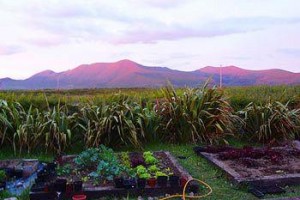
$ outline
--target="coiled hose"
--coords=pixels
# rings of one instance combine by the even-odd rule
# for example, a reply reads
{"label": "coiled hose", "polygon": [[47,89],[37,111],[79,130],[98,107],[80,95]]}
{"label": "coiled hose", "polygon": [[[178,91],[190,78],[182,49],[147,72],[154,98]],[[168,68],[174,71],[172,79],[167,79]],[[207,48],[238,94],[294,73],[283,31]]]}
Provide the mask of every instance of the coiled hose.
{"label": "coiled hose", "polygon": [[[186,200],[186,198],[195,199],[200,198],[198,199],[203,198],[209,196],[213,191],[211,187],[206,183],[205,182],[198,179],[191,179],[187,181],[183,189],[183,193],[180,195],[174,195],[162,198],[159,200],[165,200],[169,199],[174,198],[182,197],[183,200]],[[186,189],[188,185],[191,181],[196,181],[205,186],[209,189],[209,193],[208,191],[206,194],[198,196],[186,196]]]}

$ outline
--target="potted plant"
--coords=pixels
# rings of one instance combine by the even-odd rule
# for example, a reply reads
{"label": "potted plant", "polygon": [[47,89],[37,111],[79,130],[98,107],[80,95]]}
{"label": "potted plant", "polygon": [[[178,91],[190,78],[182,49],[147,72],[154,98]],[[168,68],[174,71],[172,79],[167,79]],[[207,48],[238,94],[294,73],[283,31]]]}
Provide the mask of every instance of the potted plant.
{"label": "potted plant", "polygon": [[82,194],[78,195],[74,195],[72,198],[72,200],[86,200],[87,199],[86,195]]}
{"label": "potted plant", "polygon": [[124,184],[124,188],[127,189],[131,189],[136,188],[136,179],[132,177],[124,179],[123,184]]}
{"label": "potted plant", "polygon": [[180,180],[179,176],[174,175],[170,175],[172,176],[169,176],[169,183],[171,187],[179,187],[179,180]]}
{"label": "potted plant", "polygon": [[122,176],[118,176],[114,178],[114,184],[116,188],[124,188],[124,178]]}
{"label": "potted plant", "polygon": [[149,187],[154,188],[156,184],[157,181],[155,177],[152,177],[147,180],[147,185],[148,183]]}
{"label": "potted plant", "polygon": [[66,192],[66,188],[67,180],[65,179],[57,179],[54,184],[54,187],[55,191],[62,192]]}
{"label": "potted plant", "polygon": [[159,187],[166,187],[167,185],[168,180],[168,176],[164,173],[160,171],[157,171],[156,174],[157,179],[157,183]]}
{"label": "potted plant", "polygon": [[160,169],[155,165],[150,165],[152,166],[148,167],[148,171],[151,173],[155,173],[154,174]]}
{"label": "potted plant", "polygon": [[6,172],[4,170],[0,170],[0,191],[5,189],[6,185]]}
{"label": "potted plant", "polygon": [[118,175],[114,177],[114,182],[115,188],[124,188],[124,177],[128,176],[127,175],[124,171],[120,171],[120,173]]}
{"label": "potted plant", "polygon": [[148,179],[152,176],[148,173],[147,172],[147,171],[141,174],[138,174],[137,187],[141,189],[144,189],[146,185],[147,179]]}
{"label": "potted plant", "polygon": [[138,178],[137,181],[137,188],[142,189],[144,189],[146,185],[147,179],[145,178]]}
{"label": "potted plant", "polygon": [[154,157],[153,153],[148,151],[149,152],[145,152],[144,151],[143,156],[145,160],[145,163],[148,165],[154,165],[159,161]]}
{"label": "potted plant", "polygon": [[72,179],[68,180],[67,179],[66,188],[66,193],[70,193],[69,194],[73,192],[74,190],[74,184],[72,180]]}
{"label": "potted plant", "polygon": [[82,188],[83,182],[79,180],[77,180],[73,182],[74,188],[74,192],[81,192],[82,190]]}
{"label": "potted plant", "polygon": [[54,182],[46,182],[44,185],[44,192],[54,192],[55,190],[54,186],[55,188],[55,186]]}

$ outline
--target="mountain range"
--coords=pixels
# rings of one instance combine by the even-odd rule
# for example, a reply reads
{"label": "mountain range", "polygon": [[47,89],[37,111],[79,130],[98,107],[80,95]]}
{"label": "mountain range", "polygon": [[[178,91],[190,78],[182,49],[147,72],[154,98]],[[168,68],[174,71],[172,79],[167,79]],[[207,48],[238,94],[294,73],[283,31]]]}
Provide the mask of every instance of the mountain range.
{"label": "mountain range", "polygon": [[227,66],[222,68],[209,66],[193,71],[188,72],[170,69],[165,67],[148,67],[129,60],[121,60],[114,63],[98,63],[81,65],[71,70],[58,73],[50,70],[43,71],[32,76],[24,80],[16,80],[9,78],[0,79],[0,89],[8,90],[9,89],[53,89],[98,88],[133,87],[160,87],[164,85],[169,81],[176,87],[191,86],[196,86],[202,83],[211,77],[214,84],[219,84],[221,71],[223,86],[267,85],[273,85],[286,84],[291,85],[296,84],[300,84],[300,74],[278,69],[262,70],[247,70],[233,66]]}

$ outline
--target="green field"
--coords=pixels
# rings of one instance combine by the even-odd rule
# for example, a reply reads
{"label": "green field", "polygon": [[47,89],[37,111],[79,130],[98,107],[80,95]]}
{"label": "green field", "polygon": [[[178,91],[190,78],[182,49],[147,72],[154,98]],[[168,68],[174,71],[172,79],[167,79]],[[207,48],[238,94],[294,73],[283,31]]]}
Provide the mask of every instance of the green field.
{"label": "green field", "polygon": [[[206,87],[197,89],[186,88],[174,89],[170,87],[159,89],[140,88],[124,89],[55,90],[35,91],[0,91],[0,102],[0,159],[20,157],[33,158],[39,158],[43,160],[51,160],[56,153],[64,152],[75,154],[88,147],[93,147],[102,144],[112,147],[117,151],[127,150],[134,151],[143,149],[152,151],[159,150],[168,150],[176,156],[182,155],[187,156],[187,160],[180,160],[181,164],[196,178],[203,180],[212,186],[214,192],[208,199],[254,199],[254,197],[246,192],[248,188],[238,188],[227,181],[222,172],[194,154],[192,148],[197,144],[223,144],[227,142],[233,146],[254,145],[264,145],[271,141],[279,141],[299,137],[300,129],[300,86],[255,86],[251,87],[235,87],[218,89]],[[300,196],[300,187],[287,188],[288,193],[284,196]],[[288,124],[278,129],[278,124],[284,124]],[[28,195],[24,194],[23,199],[28,199]],[[267,129],[261,129],[267,125]]]}
{"label": "green field", "polygon": [[[149,101],[154,101],[163,97],[162,89],[156,88],[121,88],[119,89],[95,89],[61,90],[47,90],[25,91],[0,91],[0,98],[12,102],[20,102],[23,106],[28,106],[32,104],[37,107],[43,108],[45,107],[46,97],[50,105],[55,105],[59,102],[63,104],[91,103],[96,104],[102,103],[104,101],[112,101],[116,95],[122,95],[128,96],[138,101],[144,100]],[[223,88],[225,94],[233,106],[236,110],[241,109],[251,102],[260,103],[264,103],[270,100],[279,101],[285,103],[289,101],[291,106],[300,107],[300,85],[296,86],[259,86],[237,87],[233,87]],[[185,89],[176,89],[178,93],[182,93]]]}

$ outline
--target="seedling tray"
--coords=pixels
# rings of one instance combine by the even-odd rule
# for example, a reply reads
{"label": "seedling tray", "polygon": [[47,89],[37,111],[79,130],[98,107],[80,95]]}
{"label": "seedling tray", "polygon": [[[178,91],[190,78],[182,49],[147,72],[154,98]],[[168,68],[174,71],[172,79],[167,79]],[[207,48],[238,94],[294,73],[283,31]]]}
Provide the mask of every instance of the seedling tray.
{"label": "seedling tray", "polygon": [[[126,197],[127,195],[134,196],[159,196],[167,194],[181,194],[183,189],[182,186],[175,187],[171,187],[169,184],[165,187],[159,187],[156,183],[156,187],[151,187],[147,185],[144,189],[137,188],[127,189],[121,188],[117,188],[112,184],[105,186],[94,186],[90,184],[83,184],[83,189],[82,193],[84,193],[88,198],[97,198],[109,196],[122,197]],[[178,162],[169,152],[162,151],[158,152],[154,152],[154,154],[162,155],[164,162],[168,163],[169,167],[180,177],[183,177],[188,180],[192,178],[191,176]],[[30,199],[42,199],[44,194],[46,198],[50,194],[46,192],[30,192]],[[62,157],[63,162],[75,158],[71,155]],[[75,193],[67,193],[62,195],[66,198],[69,198]]]}
{"label": "seedling tray", "polygon": [[[126,189],[115,188],[114,186],[108,187],[84,187],[84,191],[88,196],[89,197],[94,198],[92,197],[111,196],[125,196],[128,194],[136,196],[142,195],[151,196],[155,196],[167,194],[174,194],[181,193],[182,191],[182,187],[170,187],[168,184],[167,187],[158,187],[157,185],[153,188],[148,187],[150,186],[146,186],[145,189],[137,189],[139,188],[130,189],[126,190]],[[167,160],[168,158],[172,166],[168,166],[179,172],[181,177],[185,177],[188,179],[192,178],[191,176],[177,161],[169,152],[160,152],[165,154]]]}

